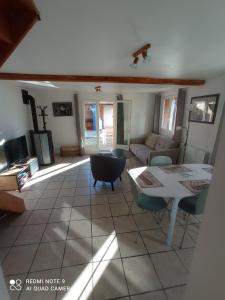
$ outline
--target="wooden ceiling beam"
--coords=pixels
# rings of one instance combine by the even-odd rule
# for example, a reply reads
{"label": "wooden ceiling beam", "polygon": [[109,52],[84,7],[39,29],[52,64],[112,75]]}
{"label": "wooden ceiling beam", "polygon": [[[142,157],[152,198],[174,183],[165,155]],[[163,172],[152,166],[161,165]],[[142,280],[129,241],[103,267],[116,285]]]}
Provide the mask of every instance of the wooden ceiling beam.
{"label": "wooden ceiling beam", "polygon": [[25,36],[29,32],[33,26],[40,18],[39,13],[33,1],[34,0],[1,0],[0,3],[0,67],[1,67]]}
{"label": "wooden ceiling beam", "polygon": [[185,79],[165,78],[143,77],[118,76],[99,76],[77,75],[64,75],[42,74],[34,74],[12,73],[0,73],[0,80],[12,80],[35,81],[42,81],[65,82],[81,82],[92,83],[90,82],[99,83],[113,83],[136,84],[144,84],[167,85],[173,85],[194,86],[199,86],[205,84],[205,80],[193,79]]}

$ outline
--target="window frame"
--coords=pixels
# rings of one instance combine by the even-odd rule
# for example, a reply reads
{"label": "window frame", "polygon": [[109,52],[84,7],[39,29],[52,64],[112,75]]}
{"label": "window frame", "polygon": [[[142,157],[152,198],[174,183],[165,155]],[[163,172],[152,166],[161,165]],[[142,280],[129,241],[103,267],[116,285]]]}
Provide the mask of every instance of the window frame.
{"label": "window frame", "polygon": [[[175,132],[176,117],[177,111],[177,95],[173,94],[171,95],[165,95],[162,100],[161,106],[161,110],[160,127],[160,133],[161,133],[168,136],[173,137]],[[165,112],[165,101],[169,101],[168,100],[170,101],[169,112],[169,116],[167,122],[168,123],[167,126],[163,126],[165,122],[165,116],[164,118]],[[172,102],[175,100],[176,105],[174,106],[175,110],[174,112],[174,108],[172,114],[174,114],[171,121],[171,112]],[[171,131],[170,126],[172,126],[172,130]],[[172,125],[170,124],[172,121]]]}

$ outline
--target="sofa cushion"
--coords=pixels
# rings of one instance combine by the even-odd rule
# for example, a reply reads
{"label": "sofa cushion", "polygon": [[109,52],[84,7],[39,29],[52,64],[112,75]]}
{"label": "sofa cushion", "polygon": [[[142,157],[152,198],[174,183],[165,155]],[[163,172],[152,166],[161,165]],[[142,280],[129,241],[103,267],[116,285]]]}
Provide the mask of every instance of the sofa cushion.
{"label": "sofa cushion", "polygon": [[131,144],[130,146],[130,150],[139,160],[145,164],[147,164],[149,157],[151,149],[147,146],[142,144]]}
{"label": "sofa cushion", "polygon": [[159,135],[152,133],[150,134],[149,134],[145,140],[145,145],[151,148],[152,149],[154,149],[158,139]]}
{"label": "sofa cushion", "polygon": [[178,143],[173,140],[163,136],[159,136],[157,140],[157,142],[155,146],[155,150],[158,151],[168,149],[176,148]]}

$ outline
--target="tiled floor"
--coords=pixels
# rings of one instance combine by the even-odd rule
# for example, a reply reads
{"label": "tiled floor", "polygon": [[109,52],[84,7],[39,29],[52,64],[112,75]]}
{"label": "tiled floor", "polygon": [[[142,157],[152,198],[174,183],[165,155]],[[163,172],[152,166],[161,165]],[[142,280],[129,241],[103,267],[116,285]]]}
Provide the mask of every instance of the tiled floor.
{"label": "tiled floor", "polygon": [[[164,244],[168,225],[168,218],[166,214],[161,226],[157,224],[154,216],[138,208],[133,201],[128,180],[125,172],[122,177],[122,182],[118,181],[115,185],[115,192],[111,191],[110,185],[100,183],[94,188],[88,158],[58,160],[54,166],[40,170],[20,195],[25,200],[26,212],[19,217],[8,216],[0,221],[0,258],[8,287],[11,279],[20,279],[22,283],[22,291],[9,291],[12,299],[72,299],[91,299],[95,300],[108,299],[140,300],[180,300],[184,291],[191,262],[200,222],[197,218],[192,218],[189,226],[189,230],[186,236],[183,249],[178,248],[183,230],[184,220],[179,212],[172,249]],[[40,289],[41,283],[27,283],[26,280],[52,280],[57,278],[62,280],[56,283],[47,284],[48,288],[53,286],[54,290],[42,291],[34,291],[34,285]],[[138,166],[138,162],[132,158],[129,163],[128,167]],[[59,290],[64,286],[71,286],[70,291]],[[130,205],[133,205],[131,215],[127,216]]]}

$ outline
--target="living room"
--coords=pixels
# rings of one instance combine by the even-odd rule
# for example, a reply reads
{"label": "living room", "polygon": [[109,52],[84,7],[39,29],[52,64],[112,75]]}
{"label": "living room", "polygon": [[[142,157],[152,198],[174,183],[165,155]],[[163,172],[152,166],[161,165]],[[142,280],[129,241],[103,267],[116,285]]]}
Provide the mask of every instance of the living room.
{"label": "living room", "polygon": [[[224,221],[223,186],[220,179],[224,174],[224,133],[225,71],[222,63],[224,44],[216,31],[221,29],[223,2],[215,8],[209,1],[203,8],[202,0],[185,5],[185,13],[178,1],[168,4],[143,1],[142,6],[134,1],[117,4],[99,0],[92,3],[77,1],[64,3],[47,1],[43,3],[37,0],[35,4],[35,21],[24,38],[16,44],[2,64],[0,76],[0,180],[0,213],[0,286],[3,293],[0,299],[149,299],[169,300],[194,299],[210,299],[217,291],[219,299],[224,297],[221,279],[215,281],[214,276],[223,278],[224,271],[222,267],[224,261],[222,231]],[[195,181],[209,190],[204,211],[199,214],[185,210],[182,200],[192,196],[192,201],[199,193],[189,190],[190,186],[180,187],[180,181]],[[16,185],[8,180],[10,171],[22,167],[26,177],[20,179],[16,174]],[[157,211],[148,205],[153,197],[158,197]],[[157,29],[151,27],[156,16],[163,20]],[[153,161],[163,157],[171,161],[165,163]],[[211,25],[207,19],[215,18],[215,26]],[[121,17],[116,25],[114,19],[117,14]],[[167,29],[166,24],[173,16],[173,21]],[[111,179],[114,168],[117,173],[115,179]],[[175,6],[180,13],[175,16]],[[215,257],[220,261],[221,265],[216,264]],[[180,17],[184,21],[179,28]],[[191,35],[193,42],[187,40]]]}

